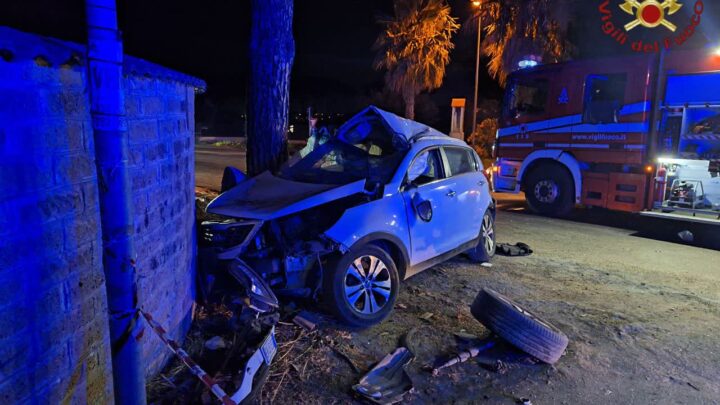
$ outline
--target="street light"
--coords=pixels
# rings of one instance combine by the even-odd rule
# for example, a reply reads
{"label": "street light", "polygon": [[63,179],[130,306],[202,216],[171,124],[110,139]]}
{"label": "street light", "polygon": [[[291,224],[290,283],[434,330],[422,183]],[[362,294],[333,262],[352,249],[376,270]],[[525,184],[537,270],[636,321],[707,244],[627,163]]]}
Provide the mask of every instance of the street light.
{"label": "street light", "polygon": [[474,98],[472,120],[471,134],[475,134],[477,127],[478,97],[479,76],[480,64],[480,50],[481,44],[482,22],[482,0],[472,0],[472,6],[478,9],[478,27],[476,51],[475,83],[474,88]]}

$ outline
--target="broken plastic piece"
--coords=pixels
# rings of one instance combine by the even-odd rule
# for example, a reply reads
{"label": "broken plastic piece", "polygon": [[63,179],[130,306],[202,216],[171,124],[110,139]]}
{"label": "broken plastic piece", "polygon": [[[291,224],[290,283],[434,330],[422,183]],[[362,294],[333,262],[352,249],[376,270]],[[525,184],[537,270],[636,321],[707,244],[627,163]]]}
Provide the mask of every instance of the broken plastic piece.
{"label": "broken plastic piece", "polygon": [[308,331],[312,331],[316,329],[318,325],[323,321],[320,315],[304,310],[299,313],[293,318],[293,323],[299,326]]}
{"label": "broken plastic piece", "polygon": [[415,357],[406,347],[399,347],[393,352],[389,354],[384,358],[359,381],[359,383],[353,386],[353,390],[368,399],[376,403],[383,404],[393,404],[401,401],[404,395],[413,389],[412,381],[405,370],[405,366],[409,364]]}
{"label": "broken plastic piece", "polygon": [[248,297],[248,306],[260,313],[264,313],[273,311],[279,307],[279,303],[275,295],[265,281],[259,276],[242,260],[236,259],[230,269],[230,274],[240,282],[245,287],[245,291]]}

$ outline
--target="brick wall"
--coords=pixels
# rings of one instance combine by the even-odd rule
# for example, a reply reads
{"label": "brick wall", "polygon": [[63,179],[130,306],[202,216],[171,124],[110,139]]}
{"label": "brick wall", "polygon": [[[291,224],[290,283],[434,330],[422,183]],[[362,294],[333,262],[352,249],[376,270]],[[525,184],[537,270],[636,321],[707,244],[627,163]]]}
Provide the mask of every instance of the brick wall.
{"label": "brick wall", "polygon": [[[132,76],[125,81],[125,101],[128,120],[132,187],[135,213],[135,240],[138,257],[139,299],[141,305],[169,330],[173,337],[181,339],[189,326],[194,295],[194,149],[193,134],[194,88],[188,85],[142,77]],[[142,341],[147,376],[157,373],[171,354],[154,335],[148,334]]]}
{"label": "brick wall", "polygon": [[29,401],[40,403],[57,403],[64,399],[74,403],[105,403],[113,401],[106,297],[101,255],[101,236],[93,141],[85,87],[84,69],[76,67],[56,68],[43,67],[44,61],[0,60],[0,388],[0,401],[7,404]]}
{"label": "brick wall", "polygon": [[[0,27],[0,402],[69,403],[113,403],[112,378],[105,283],[102,265],[102,247],[94,148],[82,46],[44,38]],[[132,57],[125,57],[125,86],[133,200],[140,305],[169,328],[173,336],[181,341],[189,326],[194,296],[194,161],[193,157],[194,89],[201,81]],[[148,329],[141,340],[147,376],[158,371],[170,354]]]}

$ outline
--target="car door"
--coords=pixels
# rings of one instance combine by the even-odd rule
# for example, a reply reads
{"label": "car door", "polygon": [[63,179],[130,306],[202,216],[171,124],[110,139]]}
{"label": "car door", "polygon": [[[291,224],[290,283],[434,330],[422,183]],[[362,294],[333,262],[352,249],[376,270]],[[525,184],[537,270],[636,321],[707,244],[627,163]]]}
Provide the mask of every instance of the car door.
{"label": "car door", "polygon": [[453,215],[445,219],[447,221],[446,226],[450,235],[449,241],[454,248],[477,238],[479,234],[484,213],[488,206],[491,198],[487,184],[487,179],[482,172],[482,167],[473,150],[467,147],[455,146],[446,146],[441,149],[446,176],[447,192],[451,197],[447,203]]}
{"label": "car door", "polygon": [[[452,229],[447,227],[447,223],[453,215],[449,193],[440,149],[436,147],[420,151],[410,165],[404,181],[402,194],[408,220],[408,226],[410,237],[410,264],[414,265],[427,261],[452,249]],[[418,203],[428,201],[432,209],[432,216],[428,221],[421,219],[417,211]]]}

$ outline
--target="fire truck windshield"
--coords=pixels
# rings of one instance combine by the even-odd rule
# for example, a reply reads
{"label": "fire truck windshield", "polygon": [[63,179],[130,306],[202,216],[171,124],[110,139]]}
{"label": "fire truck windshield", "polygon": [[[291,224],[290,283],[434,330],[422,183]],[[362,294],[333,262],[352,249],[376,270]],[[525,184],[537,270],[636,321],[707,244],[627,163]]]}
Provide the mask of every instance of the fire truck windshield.
{"label": "fire truck windshield", "polygon": [[515,119],[527,116],[535,116],[545,112],[548,97],[549,83],[547,79],[521,78],[514,78],[511,82],[508,92],[503,115],[505,119]]}

